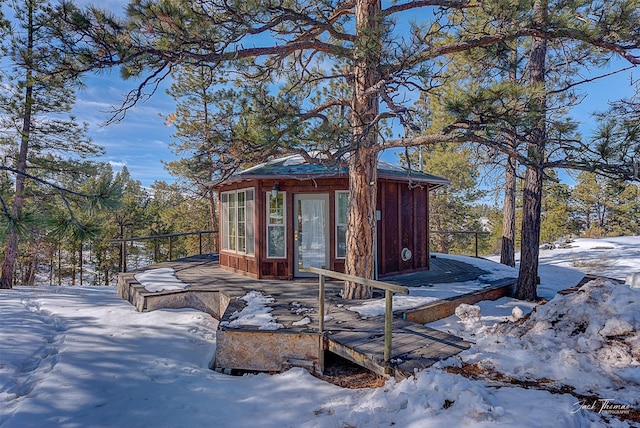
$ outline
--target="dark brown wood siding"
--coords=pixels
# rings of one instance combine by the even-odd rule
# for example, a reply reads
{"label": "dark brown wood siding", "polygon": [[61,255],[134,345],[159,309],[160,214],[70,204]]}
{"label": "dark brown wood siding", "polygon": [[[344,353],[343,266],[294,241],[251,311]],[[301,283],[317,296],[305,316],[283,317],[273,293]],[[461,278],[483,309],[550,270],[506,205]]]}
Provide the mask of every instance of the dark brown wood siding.
{"label": "dark brown wood siding", "polygon": [[378,271],[380,275],[387,272],[394,272],[399,270],[399,252],[398,248],[400,245],[398,205],[399,200],[398,187],[396,183],[382,181],[379,183],[378,192],[378,209],[380,212],[380,220],[377,221],[378,229]]}
{"label": "dark brown wood siding", "polygon": [[[404,182],[381,180],[378,189],[378,208],[381,213],[381,218],[378,222],[378,276],[387,276],[393,274],[427,269],[429,261],[428,242],[428,191],[426,187],[409,188],[408,183]],[[402,260],[402,252],[405,247],[411,252],[411,257],[407,260]]]}
{"label": "dark brown wood siding", "polygon": [[429,268],[429,244],[428,221],[428,206],[429,202],[428,198],[429,194],[428,187],[426,186],[415,189],[414,206],[414,228],[415,232],[414,237],[414,258],[415,262],[414,269]]}
{"label": "dark brown wood siding", "polygon": [[221,267],[227,270],[245,275],[254,278],[259,279],[258,274],[259,274],[257,262],[255,258],[256,257],[220,251],[219,263]]}

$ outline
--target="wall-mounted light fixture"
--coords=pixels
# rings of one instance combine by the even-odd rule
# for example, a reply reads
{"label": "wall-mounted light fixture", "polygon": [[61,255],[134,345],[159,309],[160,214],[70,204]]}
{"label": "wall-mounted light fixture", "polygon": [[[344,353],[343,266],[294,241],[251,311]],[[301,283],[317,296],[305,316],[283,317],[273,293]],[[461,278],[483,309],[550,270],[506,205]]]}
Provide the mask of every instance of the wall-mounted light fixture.
{"label": "wall-mounted light fixture", "polygon": [[272,199],[276,199],[278,195],[280,188],[279,183],[275,183],[271,191],[271,193]]}

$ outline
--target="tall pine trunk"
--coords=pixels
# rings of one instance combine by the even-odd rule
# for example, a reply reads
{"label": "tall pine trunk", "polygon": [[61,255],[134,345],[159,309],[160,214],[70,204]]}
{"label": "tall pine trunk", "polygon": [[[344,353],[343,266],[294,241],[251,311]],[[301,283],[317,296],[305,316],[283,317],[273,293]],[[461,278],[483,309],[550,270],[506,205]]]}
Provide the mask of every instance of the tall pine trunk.
{"label": "tall pine trunk", "polygon": [[83,245],[82,240],[79,244],[78,254],[79,268],[79,278],[80,286],[83,286],[84,279],[83,276],[83,266],[84,262],[83,255]]}
{"label": "tall pine trunk", "polygon": [[[517,159],[513,156],[508,156],[505,171],[505,192],[503,208],[503,226],[500,259],[501,263],[515,268],[515,249],[516,227],[516,202],[517,180]],[[509,81],[516,85],[518,74],[517,76],[518,65],[518,53],[516,48],[511,51],[511,66],[509,70]],[[509,137],[510,148],[515,152],[519,143],[515,137]]]}
{"label": "tall pine trunk", "polygon": [[[13,201],[11,214],[13,221],[19,221],[22,214],[25,198],[25,177],[23,174],[26,170],[32,118],[33,103],[34,73],[32,64],[34,40],[33,35],[33,4],[29,1],[28,8],[28,26],[25,80],[26,82],[24,100],[24,108],[22,129],[20,139],[20,147],[16,169],[17,172],[15,186],[15,193]],[[5,253],[0,280],[0,289],[11,289],[13,285],[15,263],[17,257],[19,237],[18,232],[15,227],[10,227],[6,242]]]}
{"label": "tall pine trunk", "polygon": [[57,259],[57,285],[60,286],[62,285],[62,250],[61,246],[58,246]]}
{"label": "tall pine trunk", "polygon": [[[353,68],[352,128],[353,150],[348,163],[350,193],[347,220],[347,255],[345,269],[347,274],[370,279],[375,277],[375,244],[377,181],[377,127],[374,122],[379,112],[379,95],[373,88],[379,81],[379,67],[381,55],[381,34],[382,22],[380,0],[356,0],[356,26],[358,38],[356,45]],[[348,299],[363,299],[372,297],[372,288],[346,281],[342,295]]]}
{"label": "tall pine trunk", "polygon": [[[215,201],[216,201],[215,193],[213,189],[209,188],[207,192],[208,202],[209,208],[209,212],[211,220],[212,230],[215,229],[218,224],[218,219]],[[217,236],[214,236],[212,241],[213,247],[211,250],[212,253],[216,253],[219,252],[218,244],[219,240],[218,241]]]}
{"label": "tall pine trunk", "polygon": [[500,263],[510,266],[515,267],[515,246],[516,224],[516,171],[517,161],[513,156],[508,156],[505,171],[505,192],[503,210],[503,224]]}
{"label": "tall pine trunk", "polygon": [[37,253],[37,246],[35,250],[29,251],[29,255],[28,259],[24,265],[24,269],[25,271],[23,276],[22,285],[33,286],[35,283],[35,276],[39,263],[39,259]]}
{"label": "tall pine trunk", "polygon": [[[447,254],[449,253],[449,241],[448,236],[444,233],[435,233],[436,250],[440,253]],[[433,225],[434,223],[434,230],[439,232],[443,232],[442,218],[440,214],[433,211],[430,219]]]}
{"label": "tall pine trunk", "polygon": [[[522,238],[520,267],[514,297],[523,300],[537,300],[537,287],[540,235],[543,174],[543,165],[545,158],[546,130],[545,64],[547,49],[547,43],[545,39],[534,37],[530,56],[530,82],[536,94],[531,107],[534,118],[533,127],[527,147],[528,157],[532,162],[526,169],[523,199]],[[536,0],[534,7],[535,20],[540,28],[544,28],[547,10],[547,0]]]}

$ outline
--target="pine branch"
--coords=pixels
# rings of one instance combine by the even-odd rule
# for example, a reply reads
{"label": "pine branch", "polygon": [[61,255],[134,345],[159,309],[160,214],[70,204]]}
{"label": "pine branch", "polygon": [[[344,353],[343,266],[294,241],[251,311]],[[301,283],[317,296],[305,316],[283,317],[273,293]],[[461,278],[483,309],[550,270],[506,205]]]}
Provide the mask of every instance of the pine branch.
{"label": "pine branch", "polygon": [[437,6],[445,8],[454,8],[458,9],[475,8],[480,7],[479,3],[472,4],[470,0],[453,1],[449,0],[415,0],[407,3],[394,5],[382,10],[382,16],[389,16],[399,12],[431,6]]}
{"label": "pine branch", "polygon": [[80,197],[87,198],[93,198],[97,195],[90,195],[77,192],[65,188],[48,181],[35,176],[26,172],[22,171],[6,166],[0,165],[0,170],[3,170],[11,172],[17,175],[21,175],[25,177],[55,189],[62,194],[68,194]]}
{"label": "pine branch", "polygon": [[624,68],[613,71],[608,73],[602,74],[592,78],[586,79],[576,82],[567,85],[562,88],[554,90],[548,92],[548,94],[555,94],[567,91],[572,88],[583,84],[593,82],[597,80],[612,76],[635,68],[637,65],[631,65]]}
{"label": "pine branch", "polygon": [[0,202],[2,206],[3,214],[7,219],[11,219],[11,214],[4,200],[0,194]]}

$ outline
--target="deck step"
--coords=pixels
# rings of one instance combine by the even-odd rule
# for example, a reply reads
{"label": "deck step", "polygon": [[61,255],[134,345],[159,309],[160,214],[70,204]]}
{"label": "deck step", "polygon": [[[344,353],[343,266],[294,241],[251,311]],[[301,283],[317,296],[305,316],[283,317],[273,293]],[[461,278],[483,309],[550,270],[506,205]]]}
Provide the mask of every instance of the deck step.
{"label": "deck step", "polygon": [[495,284],[472,293],[456,296],[435,301],[424,306],[407,310],[403,314],[403,318],[414,323],[424,324],[436,321],[447,317],[454,314],[457,307],[463,303],[472,305],[484,300],[496,300],[502,297],[509,296],[515,281],[510,278],[503,280],[495,283]]}
{"label": "deck step", "polygon": [[390,364],[384,364],[384,337],[382,330],[384,321],[381,316],[379,320],[368,320],[382,325],[376,330],[330,332],[327,336],[328,350],[342,357],[381,375],[386,376],[390,375],[396,378],[405,378],[413,374],[415,369],[422,369],[430,366],[438,361],[453,356],[470,347],[471,344],[456,336],[411,322],[398,319],[394,320],[392,339],[392,354]]}

